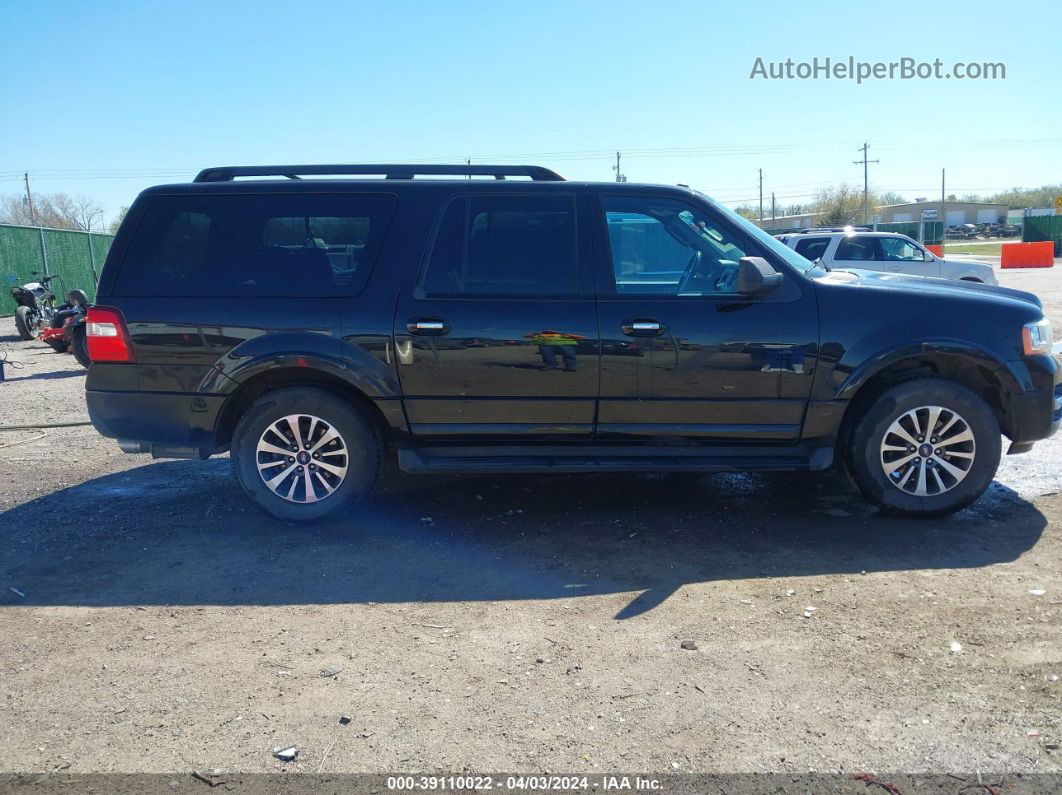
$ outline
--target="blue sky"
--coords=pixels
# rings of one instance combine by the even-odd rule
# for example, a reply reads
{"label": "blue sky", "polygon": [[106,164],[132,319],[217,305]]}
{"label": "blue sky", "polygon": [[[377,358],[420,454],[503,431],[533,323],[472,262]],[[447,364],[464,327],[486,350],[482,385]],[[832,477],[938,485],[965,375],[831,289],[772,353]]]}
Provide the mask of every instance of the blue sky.
{"label": "blue sky", "polygon": [[[941,167],[948,169],[948,193],[987,193],[1018,185],[1029,187],[1062,180],[1062,105],[1059,101],[1058,31],[1062,28],[1062,3],[1041,1],[1008,6],[995,2],[843,4],[806,1],[735,3],[673,2],[335,2],[85,3],[0,0],[5,33],[0,59],[4,83],[0,115],[0,195],[21,190],[21,172],[29,169],[35,190],[94,195],[111,215],[147,185],[184,180],[204,166],[257,163],[461,160],[540,163],[573,178],[612,179],[610,151],[624,150],[623,169],[631,181],[685,182],[733,205],[757,200],[757,168],[780,204],[807,201],[818,187],[843,181],[862,185],[858,146],[870,142],[871,185],[908,196],[939,196]],[[748,78],[756,59],[805,61],[815,57],[890,62],[906,56],[922,61],[1004,62],[1007,80],[768,81]]]}

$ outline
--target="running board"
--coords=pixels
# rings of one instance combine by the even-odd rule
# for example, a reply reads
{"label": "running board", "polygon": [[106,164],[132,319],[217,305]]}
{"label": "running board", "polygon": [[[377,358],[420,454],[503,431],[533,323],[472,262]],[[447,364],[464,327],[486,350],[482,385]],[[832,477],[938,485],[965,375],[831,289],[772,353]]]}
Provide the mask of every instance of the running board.
{"label": "running board", "polygon": [[474,473],[514,473],[537,472],[560,473],[593,472],[723,471],[784,471],[793,470],[816,471],[828,469],[833,463],[833,448],[707,447],[625,447],[478,446],[474,447],[438,447],[402,448],[398,450],[399,466],[403,471],[414,474],[451,472]]}

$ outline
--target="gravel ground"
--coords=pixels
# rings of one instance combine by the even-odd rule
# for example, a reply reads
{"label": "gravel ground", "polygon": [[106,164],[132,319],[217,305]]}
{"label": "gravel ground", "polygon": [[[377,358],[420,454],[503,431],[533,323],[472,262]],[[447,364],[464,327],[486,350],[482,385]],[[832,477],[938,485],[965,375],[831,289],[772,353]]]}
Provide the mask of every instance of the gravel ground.
{"label": "gravel ground", "polygon": [[[831,476],[669,476],[396,477],[348,520],[306,528],[275,522],[252,510],[229,475],[227,461],[159,462],[123,454],[88,427],[0,433],[0,771],[171,772],[214,767],[246,772],[541,771],[1060,771],[1062,756],[1062,440],[1041,443],[1033,454],[1004,459],[997,482],[977,505],[943,520],[906,521],[880,516]],[[83,372],[71,358],[15,339],[12,321],[2,319],[0,347],[25,364],[0,385],[0,424],[83,420]],[[1037,291],[1062,328],[1062,274],[1056,271],[1002,272],[1002,283]],[[270,751],[291,744],[301,751],[285,766]]]}

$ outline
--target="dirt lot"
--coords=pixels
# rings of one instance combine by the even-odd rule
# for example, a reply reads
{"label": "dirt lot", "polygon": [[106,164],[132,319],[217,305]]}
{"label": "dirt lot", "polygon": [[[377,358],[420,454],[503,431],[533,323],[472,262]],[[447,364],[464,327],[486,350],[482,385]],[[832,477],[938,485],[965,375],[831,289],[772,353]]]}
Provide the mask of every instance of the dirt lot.
{"label": "dirt lot", "polygon": [[[122,454],[88,427],[0,433],[0,769],[10,771],[185,771],[209,767],[246,771],[761,771],[1060,771],[1062,763],[1062,440],[1041,444],[1033,454],[1005,459],[998,481],[978,504],[947,520],[905,521],[879,516],[832,476],[399,477],[347,521],[306,528],[271,521],[250,508],[228,473],[228,462],[158,462]],[[26,365],[0,384],[0,424],[83,420],[83,373],[71,358],[14,339],[11,319],[0,320],[0,346]],[[1003,272],[1002,283],[1040,292],[1057,327],[1062,327],[1062,272]],[[301,750],[286,766],[270,750],[292,744]]]}

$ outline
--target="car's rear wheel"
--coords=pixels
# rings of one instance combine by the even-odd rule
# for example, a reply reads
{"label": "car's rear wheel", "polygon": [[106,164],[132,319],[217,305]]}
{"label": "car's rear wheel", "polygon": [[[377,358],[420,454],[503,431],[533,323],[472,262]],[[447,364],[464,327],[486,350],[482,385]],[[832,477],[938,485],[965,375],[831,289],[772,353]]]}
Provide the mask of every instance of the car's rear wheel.
{"label": "car's rear wheel", "polygon": [[866,498],[888,511],[919,516],[940,516],[959,510],[978,499],[992,481],[999,463],[1001,448],[1000,428],[993,412],[981,398],[962,385],[940,378],[923,378],[902,383],[882,393],[870,406],[853,431],[848,452],[848,464],[858,486]]}
{"label": "car's rear wheel", "polygon": [[348,402],[328,391],[312,387],[287,387],[267,393],[249,406],[240,419],[233,433],[231,456],[236,477],[247,494],[264,511],[280,519],[299,521],[316,520],[331,516],[363,497],[375,482],[380,466],[379,436],[362,414]]}

